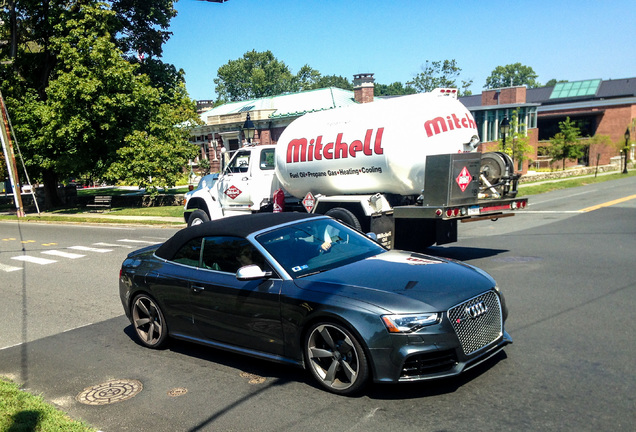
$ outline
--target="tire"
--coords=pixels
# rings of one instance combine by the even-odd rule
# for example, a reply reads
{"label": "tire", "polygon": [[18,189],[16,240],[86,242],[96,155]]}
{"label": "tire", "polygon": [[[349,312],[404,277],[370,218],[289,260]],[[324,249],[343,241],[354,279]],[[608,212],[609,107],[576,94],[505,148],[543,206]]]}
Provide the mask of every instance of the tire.
{"label": "tire", "polygon": [[329,210],[324,215],[329,216],[342,222],[346,224],[359,231],[361,231],[361,225],[357,217],[350,211],[344,208],[336,207]]}
{"label": "tire", "polygon": [[307,366],[318,383],[327,390],[333,393],[343,395],[350,395],[362,389],[367,383],[369,376],[369,369],[366,355],[360,343],[348,330],[337,324],[324,322],[313,325],[307,333],[304,345],[304,352]]}
{"label": "tire", "polygon": [[206,212],[202,210],[198,209],[191,213],[189,218],[188,219],[188,226],[192,226],[201,224],[210,221],[210,219]]}
{"label": "tire", "polygon": [[153,298],[145,294],[140,294],[135,297],[132,303],[132,308],[131,321],[136,334],[142,345],[149,348],[157,349],[164,346],[167,339],[168,331],[164,316],[161,310]]}

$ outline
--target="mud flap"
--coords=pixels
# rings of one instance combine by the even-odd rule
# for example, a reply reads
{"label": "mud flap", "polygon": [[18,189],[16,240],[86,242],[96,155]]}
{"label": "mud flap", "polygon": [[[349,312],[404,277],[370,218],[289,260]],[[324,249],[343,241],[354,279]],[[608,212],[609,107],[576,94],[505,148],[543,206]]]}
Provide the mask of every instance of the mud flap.
{"label": "mud flap", "polygon": [[457,241],[457,220],[436,220],[436,244],[440,245],[455,242]]}
{"label": "mud flap", "polygon": [[393,249],[394,231],[394,225],[393,216],[389,214],[383,214],[379,216],[372,216],[370,219],[370,231],[376,234],[378,243],[385,247],[389,249]]}

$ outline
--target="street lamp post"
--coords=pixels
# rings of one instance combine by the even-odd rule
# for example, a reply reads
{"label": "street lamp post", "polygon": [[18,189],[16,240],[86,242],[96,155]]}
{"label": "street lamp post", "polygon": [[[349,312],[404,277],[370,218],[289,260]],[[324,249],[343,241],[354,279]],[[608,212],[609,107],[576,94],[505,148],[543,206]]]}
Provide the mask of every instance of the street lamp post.
{"label": "street lamp post", "polygon": [[252,139],[254,138],[255,132],[255,126],[253,122],[251,120],[250,115],[248,112],[247,115],[246,120],[243,126],[243,131],[245,135],[248,144],[250,144]]}
{"label": "street lamp post", "polygon": [[624,168],[622,172],[623,174],[627,174],[628,172],[627,167],[628,151],[629,147],[630,135],[629,127],[628,126],[624,135],[625,140],[624,155],[625,158],[624,163]]}
{"label": "street lamp post", "polygon": [[506,115],[501,122],[500,125],[500,130],[503,136],[502,135],[503,143],[503,148],[505,152],[506,146],[506,136],[509,131],[510,127],[510,123]]}

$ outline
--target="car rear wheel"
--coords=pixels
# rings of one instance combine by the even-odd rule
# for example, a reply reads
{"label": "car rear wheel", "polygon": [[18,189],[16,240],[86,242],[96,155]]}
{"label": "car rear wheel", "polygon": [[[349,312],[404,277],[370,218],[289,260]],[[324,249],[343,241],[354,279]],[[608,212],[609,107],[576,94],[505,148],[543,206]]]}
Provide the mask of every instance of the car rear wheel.
{"label": "car rear wheel", "polygon": [[319,384],[328,390],[336,394],[347,395],[358,391],[366,384],[369,374],[368,362],[362,347],[355,337],[346,329],[338,324],[330,323],[319,323],[310,328],[305,341],[305,357],[312,374]]}
{"label": "car rear wheel", "polygon": [[134,300],[132,306],[132,323],[139,340],[145,346],[151,348],[161,348],[166,342],[168,332],[163,313],[154,300],[146,294],[140,294]]}
{"label": "car rear wheel", "polygon": [[201,224],[210,220],[206,212],[202,210],[198,209],[191,213],[188,219],[188,226],[192,226]]}

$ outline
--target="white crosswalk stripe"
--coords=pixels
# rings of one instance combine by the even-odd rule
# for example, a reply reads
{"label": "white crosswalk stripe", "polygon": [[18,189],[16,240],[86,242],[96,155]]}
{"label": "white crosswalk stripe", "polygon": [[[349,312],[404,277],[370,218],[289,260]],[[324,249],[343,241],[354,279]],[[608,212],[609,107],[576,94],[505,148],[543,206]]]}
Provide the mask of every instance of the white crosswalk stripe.
{"label": "white crosswalk stripe", "polygon": [[19,256],[11,257],[11,259],[21,261],[42,265],[46,265],[51,264],[57,262],[56,260],[46,259],[47,258],[42,258],[26,255],[21,255]]}
{"label": "white crosswalk stripe", "polygon": [[112,252],[112,249],[107,249],[95,248],[83,246],[72,246],[68,248],[71,249],[90,252],[103,253]]}
{"label": "white crosswalk stripe", "polygon": [[16,267],[3,264],[0,263],[0,271],[9,272],[17,271],[23,269],[20,267]]}
{"label": "white crosswalk stripe", "polygon": [[133,248],[133,246],[120,244],[107,243],[99,242],[100,243],[95,243],[92,245],[96,246],[115,247],[117,247],[131,249]]}
{"label": "white crosswalk stripe", "polygon": [[66,252],[58,250],[45,250],[47,251],[42,251],[41,253],[49,255],[57,256],[70,259],[77,259],[85,256],[85,255]]}
{"label": "white crosswalk stripe", "polygon": [[[121,239],[116,241],[123,243],[110,243],[100,242],[91,244],[95,247],[77,245],[65,248],[65,250],[51,249],[40,251],[40,253],[48,256],[69,259],[77,259],[87,256],[84,254],[70,252],[67,250],[96,253],[105,253],[112,252],[114,248],[132,249],[144,244],[153,245],[161,242],[159,241],[152,241],[128,239]],[[58,262],[57,260],[50,259],[28,255],[19,255],[10,258],[14,260],[19,261],[42,265],[46,265]],[[22,270],[23,268],[0,263],[0,272],[10,272]]]}
{"label": "white crosswalk stripe", "polygon": [[125,239],[121,239],[117,241],[124,242],[134,243],[143,244],[147,244],[152,245],[160,243],[161,242],[155,241],[151,241],[137,240]]}

